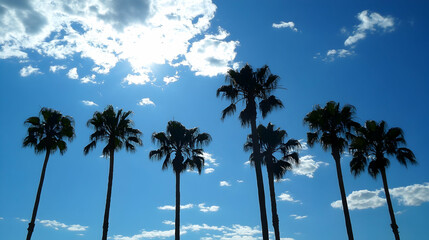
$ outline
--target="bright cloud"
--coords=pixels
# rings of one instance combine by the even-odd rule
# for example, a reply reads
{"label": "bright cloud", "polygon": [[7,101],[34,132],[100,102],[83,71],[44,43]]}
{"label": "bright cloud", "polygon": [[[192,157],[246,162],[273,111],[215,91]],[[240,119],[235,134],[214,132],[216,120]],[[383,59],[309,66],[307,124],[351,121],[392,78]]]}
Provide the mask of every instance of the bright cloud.
{"label": "bright cloud", "polygon": [[243,183],[245,181],[243,180],[237,180],[238,183]]}
{"label": "bright cloud", "polygon": [[153,81],[149,76],[147,71],[143,71],[138,74],[134,75],[132,74],[128,74],[123,80],[123,82],[128,84],[129,85],[144,85],[147,83],[153,82]]}
{"label": "bright cloud", "polygon": [[425,202],[429,202],[429,183],[426,183],[422,184],[416,184],[404,187],[400,187],[391,189],[390,193],[393,197],[398,199],[399,203],[404,205],[407,206],[419,206],[423,203]]}
{"label": "bright cloud", "polygon": [[204,173],[207,174],[213,173],[215,170],[214,168],[206,168],[205,170],[204,168]]}
{"label": "bright cloud", "polygon": [[307,216],[301,216],[294,214],[289,215],[292,217],[294,217],[294,219],[299,220],[301,220],[307,218]]}
{"label": "bright cloud", "polygon": [[83,100],[82,103],[87,106],[97,106],[99,105],[95,103],[95,102],[87,100]]}
{"label": "bright cloud", "polygon": [[165,220],[161,223],[168,225],[175,225],[175,222],[173,221],[167,220]]}
{"label": "bright cloud", "polygon": [[170,83],[172,83],[178,81],[180,77],[179,76],[177,70],[174,76],[167,76],[163,78],[163,81],[168,85]]}
{"label": "bright cloud", "polygon": [[[171,237],[174,237],[175,233],[175,232],[174,228],[173,230],[164,230],[166,231],[156,230],[148,231],[142,230],[140,234],[134,235],[130,237],[125,236],[121,235],[115,235],[111,238],[114,240],[133,240],[148,239],[159,238],[163,239]],[[184,231],[180,231],[180,235],[186,234],[188,232]]]}
{"label": "bright cloud", "polygon": [[291,21],[287,22],[282,21],[279,23],[273,23],[272,26],[274,28],[289,28],[296,32],[299,30],[295,27],[295,23]]}
{"label": "bright cloud", "polygon": [[95,84],[98,82],[94,81],[94,80],[96,76],[94,75],[96,74],[91,74],[91,75],[83,77],[82,79],[81,77],[81,83],[91,83]]}
{"label": "bright cloud", "polygon": [[209,153],[205,152],[203,152],[203,158],[204,158],[206,162],[205,161],[205,166],[210,166],[212,165],[217,167],[218,166],[220,165],[217,163],[215,158],[213,158],[213,155]]}
{"label": "bright cloud", "polygon": [[360,21],[359,25],[355,26],[355,30],[352,35],[347,38],[344,43],[345,46],[349,46],[354,44],[360,40],[366,37],[367,33],[376,31],[380,29],[384,31],[392,31],[394,26],[394,19],[389,16],[384,17],[378,13],[375,12],[369,13],[368,9],[360,12],[357,17]]}
{"label": "bright cloud", "polygon": [[38,68],[33,67],[30,65],[26,67],[24,67],[20,70],[20,74],[22,77],[26,77],[31,75],[34,74],[41,74],[40,69]]}
{"label": "bright cloud", "polygon": [[212,205],[214,206],[207,206],[206,208],[205,203],[202,203],[198,205],[199,208],[201,212],[216,212],[218,211],[220,207],[218,206]]}
{"label": "bright cloud", "polygon": [[287,178],[284,178],[276,180],[276,182],[280,182],[291,181],[291,179]]}
{"label": "bright cloud", "polygon": [[299,200],[295,200],[287,191],[283,193],[278,196],[278,200],[276,201],[281,201],[296,202],[300,202]]}
{"label": "bright cloud", "polygon": [[305,155],[300,157],[300,164],[293,167],[292,172],[296,175],[303,175],[313,179],[314,175],[314,172],[321,166],[327,166],[330,164],[320,161],[316,162],[314,159],[314,156],[310,155]]}
{"label": "bright cloud", "polygon": [[89,226],[84,226],[77,224],[69,225],[59,222],[55,220],[41,220],[39,221],[43,226],[52,228],[56,230],[63,229],[70,231],[86,231],[88,227]]}
{"label": "bright cloud", "polygon": [[53,72],[54,73],[60,70],[65,70],[67,67],[63,65],[52,65],[54,66],[50,66],[49,71]]}
{"label": "bright cloud", "polygon": [[[381,190],[370,191],[368,190],[361,190],[357,191],[354,191],[350,194],[347,197],[347,203],[350,210],[358,209],[362,209],[375,208],[382,206],[386,203],[386,199],[379,196],[379,193],[383,191]],[[334,208],[338,208],[342,209],[342,204],[341,200],[338,200],[330,204]]]}
{"label": "bright cloud", "polygon": [[71,79],[78,79],[79,77],[78,72],[77,74],[77,69],[76,67],[71,69],[70,69],[67,74],[67,76]]}
{"label": "bright cloud", "polygon": [[226,181],[225,181],[220,181],[220,186],[223,187],[223,186],[228,187],[232,185],[228,182]]}
{"label": "bright cloud", "polygon": [[[33,51],[45,56],[61,59],[72,58],[76,56],[91,59],[94,63],[93,71],[100,74],[106,74],[121,60],[128,61],[136,78],[128,77],[128,80],[140,83],[145,79],[145,75],[141,73],[142,69],[147,69],[153,64],[168,64],[172,66],[187,65],[199,75],[214,76],[225,71],[233,62],[238,41],[226,41],[226,31],[222,30],[216,35],[206,34],[215,15],[216,7],[211,0],[198,0],[194,1],[180,0],[155,0],[137,1],[133,0],[121,1],[102,1],[98,0],[53,2],[40,0],[15,2],[11,1],[2,1],[0,8],[4,9],[0,23],[0,32],[6,33],[0,36],[0,58],[4,59],[13,57],[28,58],[27,52]],[[203,40],[195,41],[197,36],[203,36]]]}
{"label": "bright cloud", "polygon": [[193,43],[188,53],[186,53],[186,61],[185,65],[187,64],[191,66],[191,70],[195,71],[197,75],[214,77],[213,76],[226,73],[235,58],[236,54],[235,50],[239,43],[238,41],[230,41],[228,42],[223,40],[230,35],[226,31],[219,27],[219,33],[216,35],[205,35],[204,39]]}
{"label": "bright cloud", "polygon": [[[175,210],[175,206],[171,205],[164,205],[166,206],[161,206],[157,208],[160,210]],[[194,205],[192,204],[187,204],[185,205],[180,205],[180,209],[188,209],[193,208]]]}
{"label": "bright cloud", "polygon": [[140,102],[137,103],[137,105],[143,106],[150,105],[155,106],[155,103],[154,102],[149,99],[151,98],[142,98]]}

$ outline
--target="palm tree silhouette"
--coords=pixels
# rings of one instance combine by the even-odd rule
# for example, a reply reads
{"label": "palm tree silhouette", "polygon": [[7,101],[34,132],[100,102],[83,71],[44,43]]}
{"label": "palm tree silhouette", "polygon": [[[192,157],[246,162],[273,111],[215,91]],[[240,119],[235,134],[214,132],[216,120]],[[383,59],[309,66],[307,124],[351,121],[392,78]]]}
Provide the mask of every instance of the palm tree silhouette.
{"label": "palm tree silhouette", "polygon": [[84,149],[84,154],[87,155],[89,151],[96,147],[97,141],[107,142],[107,145],[103,148],[102,153],[105,157],[109,156],[110,161],[108,181],[108,185],[103,226],[103,231],[102,240],[106,240],[108,231],[111,196],[114,164],[114,152],[118,151],[124,147],[127,151],[134,152],[135,150],[135,144],[142,145],[142,141],[140,138],[141,132],[137,129],[133,129],[133,121],[129,117],[132,113],[132,111],[123,112],[121,109],[116,112],[111,104],[102,112],[96,111],[91,119],[87,123],[87,127],[92,127],[95,131],[90,136],[91,141]]}
{"label": "palm tree silhouette", "polygon": [[355,108],[351,105],[346,105],[340,110],[340,104],[330,100],[323,109],[318,105],[315,106],[313,110],[305,116],[304,123],[307,124],[312,132],[307,132],[307,141],[309,146],[312,147],[314,143],[319,142],[325,151],[331,148],[331,154],[335,160],[338,180],[341,196],[347,231],[349,240],[353,240],[353,234],[344,186],[342,175],[340,159],[341,159],[341,155],[348,146],[348,142],[346,139],[350,134],[351,129],[360,126],[353,119],[355,112]]}
{"label": "palm tree silhouette", "polygon": [[30,146],[33,147],[36,153],[46,152],[35,202],[31,220],[28,227],[27,240],[30,240],[35,226],[35,222],[43,184],[48,161],[50,154],[58,150],[62,156],[67,151],[67,144],[63,139],[70,141],[72,141],[75,135],[74,130],[74,122],[72,117],[68,116],[64,116],[58,111],[48,108],[41,108],[39,115],[41,117],[34,116],[27,119],[25,123],[28,127],[28,133],[23,142],[23,146],[26,147]]}
{"label": "palm tree silhouette", "polygon": [[[287,135],[286,131],[279,128],[274,130],[274,124],[270,123],[266,127],[261,124],[257,129],[258,137],[262,152],[262,163],[267,166],[267,170],[269,182],[272,215],[272,219],[275,237],[276,240],[280,240],[279,220],[277,211],[274,182],[274,178],[278,180],[282,178],[288,170],[292,169],[293,164],[299,164],[298,152],[291,152],[294,150],[300,148],[300,142],[294,139],[290,139],[284,144],[284,140]],[[244,146],[245,151],[248,151],[252,149],[252,137],[250,134],[246,143]],[[281,159],[277,159],[274,155],[277,153],[281,153]],[[251,155],[251,161],[253,164],[253,155]]]}
{"label": "palm tree silhouette", "polygon": [[232,115],[236,110],[236,104],[241,101],[245,101],[245,107],[238,116],[243,127],[250,125],[253,145],[252,147],[256,174],[262,231],[263,240],[268,240],[268,228],[265,201],[265,196],[262,176],[261,165],[260,146],[257,137],[256,123],[257,115],[257,102],[259,106],[263,118],[274,109],[283,107],[282,102],[273,95],[270,95],[273,90],[277,89],[279,76],[271,74],[269,67],[266,65],[254,72],[251,66],[247,64],[239,71],[231,69],[227,72],[226,79],[228,85],[223,85],[217,90],[217,94],[230,100],[231,104],[222,111],[222,120],[228,115]]}
{"label": "palm tree silhouette", "polygon": [[204,167],[203,146],[207,145],[211,140],[211,136],[207,133],[200,133],[198,128],[186,129],[179,121],[169,121],[167,125],[166,132],[155,132],[152,136],[152,141],[159,145],[159,149],[150,151],[149,156],[150,159],[164,160],[162,166],[162,170],[166,170],[171,165],[176,178],[176,194],[175,217],[175,239],[180,240],[180,174],[188,169],[192,170],[196,168],[200,175],[203,167]]}
{"label": "palm tree silhouette", "polygon": [[360,174],[368,164],[368,173],[375,179],[379,173],[381,174],[385,193],[391,220],[391,227],[396,240],[400,240],[399,233],[391,201],[385,169],[389,167],[390,163],[389,159],[384,156],[386,155],[396,157],[400,164],[404,165],[406,167],[408,163],[415,164],[417,163],[414,155],[410,149],[402,147],[401,146],[406,144],[402,129],[398,128],[393,128],[387,129],[387,124],[383,121],[377,123],[374,121],[366,121],[365,125],[357,129],[357,136],[353,138],[352,142],[350,146],[350,150],[353,154],[353,158],[350,164],[351,172],[356,176]]}

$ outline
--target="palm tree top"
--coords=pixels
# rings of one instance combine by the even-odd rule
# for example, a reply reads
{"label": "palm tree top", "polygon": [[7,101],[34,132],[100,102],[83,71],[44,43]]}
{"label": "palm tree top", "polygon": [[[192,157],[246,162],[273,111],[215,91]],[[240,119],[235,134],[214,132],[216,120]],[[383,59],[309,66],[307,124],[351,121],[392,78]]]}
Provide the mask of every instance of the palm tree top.
{"label": "palm tree top", "polygon": [[220,87],[217,91],[216,95],[218,96],[224,97],[231,101],[230,105],[222,111],[222,120],[228,115],[232,115],[236,110],[236,104],[241,101],[245,101],[247,107],[241,112],[239,117],[243,126],[249,124],[251,119],[256,116],[256,102],[259,102],[259,108],[264,118],[265,116],[275,108],[282,108],[283,106],[281,101],[271,94],[273,90],[277,89],[278,87],[279,76],[272,74],[268,66],[266,65],[254,71],[252,67],[247,63],[243,68],[238,71],[233,69],[228,70],[225,81],[229,84]]}
{"label": "palm tree top", "polygon": [[75,136],[74,127],[74,119],[70,116],[63,116],[59,111],[44,107],[40,111],[39,116],[30,117],[23,123],[28,126],[27,135],[22,143],[24,147],[32,146],[37,154],[48,150],[52,153],[59,149],[61,155],[67,151],[67,143],[62,139],[66,139],[71,142]]}
{"label": "palm tree top", "polygon": [[347,148],[347,140],[350,136],[351,129],[359,127],[359,124],[353,120],[355,113],[355,107],[347,104],[340,108],[340,104],[330,100],[323,109],[320,105],[316,105],[313,110],[306,115],[304,119],[304,124],[308,125],[311,131],[307,133],[308,144],[311,148],[317,141],[321,143],[323,149],[334,148],[342,152]]}
{"label": "palm tree top", "polygon": [[161,148],[151,151],[149,154],[150,159],[154,159],[159,160],[164,159],[162,169],[165,170],[171,165],[176,173],[180,173],[187,169],[197,169],[200,174],[204,165],[203,151],[202,147],[209,144],[211,140],[211,136],[207,133],[200,133],[199,128],[195,127],[195,128],[188,129],[178,121],[169,121],[167,125],[166,132],[155,132],[152,136],[152,142],[158,145]]}
{"label": "palm tree top", "polygon": [[134,124],[132,120],[128,117],[132,114],[132,111],[123,112],[122,108],[116,112],[111,104],[105,108],[103,112],[96,111],[91,119],[87,123],[87,127],[92,127],[95,131],[90,136],[91,143],[84,148],[84,154],[86,155],[91,149],[95,148],[98,141],[104,141],[108,143],[103,150],[103,155],[108,156],[110,150],[117,151],[121,149],[125,146],[126,150],[131,152],[135,151],[135,144],[142,145],[142,141],[139,137],[143,134],[137,129],[133,128]]}
{"label": "palm tree top", "polygon": [[406,143],[402,129],[397,127],[391,128],[389,129],[385,121],[381,121],[378,123],[372,120],[367,120],[364,126],[356,129],[357,136],[353,138],[352,142],[350,146],[350,150],[353,154],[353,158],[350,163],[351,171],[355,176],[359,175],[365,168],[368,164],[368,173],[375,179],[380,171],[381,170],[390,166],[390,160],[384,155],[395,157],[401,165],[407,167],[408,164],[417,164],[417,163],[414,153],[409,149],[404,147]]}

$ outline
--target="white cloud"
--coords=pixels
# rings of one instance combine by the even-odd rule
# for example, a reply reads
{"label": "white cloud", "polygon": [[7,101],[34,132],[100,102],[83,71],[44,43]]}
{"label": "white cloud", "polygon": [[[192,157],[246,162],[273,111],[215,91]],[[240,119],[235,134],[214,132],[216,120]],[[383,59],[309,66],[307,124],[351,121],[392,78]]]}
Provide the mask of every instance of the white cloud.
{"label": "white cloud", "polygon": [[175,225],[175,222],[173,221],[167,220],[165,220],[161,223],[168,225]]}
{"label": "white cloud", "polygon": [[374,12],[367,14],[370,12],[367,10],[363,10],[365,11],[360,12],[357,17],[360,21],[359,25],[355,26],[355,30],[354,30],[352,35],[347,38],[344,43],[345,46],[349,46],[354,44],[360,40],[365,38],[367,33],[376,31],[380,29],[384,31],[392,31],[394,27],[394,19],[389,16],[384,17],[378,13]]}
{"label": "white cloud", "polygon": [[216,212],[218,211],[220,207],[215,205],[211,206],[207,206],[206,208],[205,203],[200,203],[202,204],[198,204],[198,206],[201,212]]}
{"label": "white cloud", "polygon": [[77,224],[69,225],[59,222],[55,220],[41,220],[39,221],[43,226],[52,228],[56,230],[63,229],[65,229],[69,231],[86,231],[88,227],[89,226],[84,226]]}
{"label": "white cloud", "polygon": [[16,219],[22,222],[29,222],[29,220],[28,219],[24,219],[22,218],[16,217]]}
{"label": "white cloud", "polygon": [[60,70],[65,70],[66,68],[66,66],[64,65],[52,65],[54,66],[50,66],[49,71],[53,72],[54,73]]}
{"label": "white cloud", "polygon": [[348,56],[350,56],[354,54],[354,51],[345,49],[332,49],[327,51],[326,56],[323,60],[326,61],[334,61],[336,57],[337,58],[344,58]]}
{"label": "white cloud", "polygon": [[143,106],[150,105],[155,106],[155,103],[154,102],[149,99],[151,98],[142,98],[140,102],[137,103],[137,105]]}
{"label": "white cloud", "polygon": [[244,161],[244,165],[250,165],[250,160],[249,160],[245,162]]}
{"label": "white cloud", "polygon": [[243,183],[245,181],[243,180],[237,180],[238,183]]}
{"label": "white cloud", "polygon": [[34,74],[41,74],[40,69],[38,68],[33,67],[30,65],[26,67],[24,67],[20,70],[20,74],[22,77],[26,77],[31,75]]}
{"label": "white cloud", "polygon": [[278,200],[276,201],[281,201],[296,202],[300,202],[299,200],[295,200],[288,192],[289,191],[287,191],[283,193],[278,196]]}
{"label": "white cloud", "polygon": [[[120,60],[125,60],[130,63],[133,73],[139,75],[141,69],[156,64],[168,64],[172,66],[177,66],[177,62],[189,65],[190,69],[194,69],[201,75],[209,75],[213,76],[220,66],[217,61],[208,61],[208,65],[196,62],[192,55],[196,55],[195,50],[201,49],[201,44],[206,43],[210,40],[218,40],[218,44],[213,44],[200,58],[207,61],[213,49],[218,50],[217,54],[212,56],[214,60],[229,64],[235,56],[235,48],[239,42],[218,39],[214,36],[206,34],[215,15],[216,7],[211,0],[201,0],[189,1],[185,0],[145,1],[128,0],[124,1],[102,1],[96,0],[55,2],[39,0],[19,2],[23,4],[16,4],[12,1],[3,1],[0,8],[4,9],[0,23],[0,32],[6,33],[0,36],[0,58],[4,59],[13,57],[24,58],[28,57],[27,51],[36,52],[42,56],[52,57],[56,59],[62,59],[78,57],[91,59],[95,65],[92,70],[100,74],[107,74]],[[203,41],[194,42],[202,36],[206,36]],[[192,54],[186,56],[190,45]]]}
{"label": "white cloud", "polygon": [[429,202],[429,183],[425,183],[423,184],[416,184],[404,187],[400,187],[391,189],[390,192],[391,196],[398,199],[399,203],[406,206],[419,206],[423,203],[425,202]]}
{"label": "white cloud", "polygon": [[306,141],[304,139],[300,139],[298,140],[301,146],[300,150],[303,151],[308,150],[308,146]]}
{"label": "white cloud", "polygon": [[[397,199],[400,204],[407,206],[419,206],[424,203],[429,201],[429,183],[425,183],[423,184],[415,184],[403,187],[399,187],[391,189],[389,189],[390,194],[393,199]],[[348,204],[350,210],[358,209],[362,209],[375,208],[385,205],[386,201],[385,197],[380,197],[379,194],[384,194],[384,190],[380,189],[373,191],[368,190],[364,189],[365,190],[354,191],[347,196],[347,200]],[[341,199],[331,203],[332,208],[342,208]]]}
{"label": "white cloud", "polygon": [[[160,210],[175,210],[175,206],[171,205],[164,205],[166,206],[161,206],[157,208]],[[185,205],[180,205],[180,209],[188,209],[193,208],[194,205],[192,204],[187,204]]]}
{"label": "white cloud", "polygon": [[97,106],[99,105],[95,103],[95,102],[87,100],[83,100],[82,103],[87,106]]}
{"label": "white cloud", "polygon": [[201,225],[195,224],[191,224],[183,226],[182,227],[181,229],[187,231],[185,230],[190,230],[194,232],[202,230],[207,230],[224,231],[225,229],[225,227],[211,226],[208,225],[204,223]]}
{"label": "white cloud", "polygon": [[123,80],[123,82],[128,84],[129,85],[145,85],[146,83],[150,83],[154,81],[148,76],[149,72],[147,71],[143,71],[138,74],[132,75],[134,74],[128,74]]}
{"label": "white cloud", "polygon": [[307,218],[307,216],[302,216],[294,214],[289,215],[292,217],[294,217],[295,220],[301,220]]}
{"label": "white cloud", "polygon": [[[116,235],[112,236],[112,239],[115,240],[133,240],[148,239],[159,238],[163,239],[171,237],[174,237],[175,233],[175,232],[174,228],[173,230],[165,230],[167,231],[156,230],[148,231],[142,230],[140,234],[134,235],[130,237],[128,237],[121,235]],[[187,233],[186,231],[182,231],[181,229],[180,234],[181,235],[183,235]]]}
{"label": "white cloud", "polygon": [[71,69],[70,69],[67,74],[67,76],[71,79],[78,79],[79,77],[78,72],[77,74],[77,69],[76,67]]}
{"label": "white cloud", "polygon": [[232,185],[228,182],[226,181],[225,181],[220,181],[220,185],[221,187],[225,186],[228,187]]}
{"label": "white cloud", "polygon": [[206,168],[205,170],[204,168],[204,173],[207,174],[213,173],[215,170],[214,168]]}
{"label": "white cloud", "polygon": [[[94,80],[96,76],[94,75],[96,74],[91,74],[93,75],[83,77],[82,79],[81,77],[81,83],[91,83],[95,84],[98,82],[94,81]],[[76,73],[77,75],[77,72]]]}
{"label": "white cloud", "polygon": [[280,182],[291,181],[291,179],[287,178],[284,178],[276,180],[276,182]]}
{"label": "white cloud", "polygon": [[314,176],[314,172],[321,166],[327,166],[330,164],[320,161],[316,162],[314,159],[314,156],[310,155],[304,155],[299,158],[300,160],[300,164],[298,165],[294,165],[292,172],[297,175],[303,175],[313,179]]}
{"label": "white cloud", "polygon": [[230,41],[228,42],[223,40],[230,35],[226,31],[219,27],[217,35],[205,35],[204,39],[194,42],[191,47],[188,53],[185,54],[186,60],[187,61],[182,64],[186,65],[190,65],[192,71],[196,71],[196,75],[207,76],[212,77],[221,74],[225,74],[232,64],[235,58],[236,54],[235,50],[239,43],[238,41]]}
{"label": "white cloud", "polygon": [[296,32],[299,30],[295,27],[295,23],[291,21],[287,22],[282,21],[279,23],[273,23],[272,26],[274,28],[289,28]]}
{"label": "white cloud", "polygon": [[205,161],[205,166],[210,166],[212,165],[217,167],[218,166],[220,165],[217,163],[215,158],[213,158],[213,154],[207,153],[208,152],[203,152],[203,158],[204,158],[206,162]]}
{"label": "white cloud", "polygon": [[179,76],[177,70],[174,76],[167,76],[163,78],[163,80],[166,84],[167,86],[170,82],[171,83],[178,81],[180,77]]}

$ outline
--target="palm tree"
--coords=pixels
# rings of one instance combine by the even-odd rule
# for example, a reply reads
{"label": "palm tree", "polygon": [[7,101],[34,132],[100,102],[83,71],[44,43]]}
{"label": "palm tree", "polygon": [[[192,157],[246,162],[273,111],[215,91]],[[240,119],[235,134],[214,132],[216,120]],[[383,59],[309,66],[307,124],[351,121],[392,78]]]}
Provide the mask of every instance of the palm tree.
{"label": "palm tree", "polygon": [[354,239],[352,229],[344,186],[342,175],[340,159],[341,159],[341,155],[348,146],[348,142],[347,139],[352,128],[355,128],[359,125],[353,119],[355,112],[355,108],[351,105],[346,105],[340,109],[340,104],[330,100],[323,109],[318,105],[315,106],[313,110],[305,116],[304,123],[307,124],[312,132],[307,132],[307,141],[309,146],[312,147],[317,142],[321,144],[322,148],[326,151],[330,148],[331,154],[335,160],[338,180],[341,195],[342,203],[348,236],[349,240]]}
{"label": "palm tree", "polygon": [[203,167],[204,167],[203,146],[207,145],[211,140],[211,136],[207,133],[200,133],[198,128],[186,129],[179,121],[169,121],[167,125],[166,132],[155,132],[152,136],[152,141],[159,145],[159,149],[150,151],[149,156],[150,159],[164,160],[162,166],[162,170],[167,170],[171,165],[176,178],[176,194],[175,217],[175,239],[180,240],[180,174],[188,169],[192,170],[196,168],[200,175]]}
{"label": "palm tree", "polygon": [[[274,178],[277,180],[281,179],[287,171],[292,169],[293,164],[299,164],[298,152],[291,152],[301,146],[298,140],[291,139],[284,143],[284,140],[287,135],[286,131],[279,128],[274,130],[274,124],[270,123],[265,128],[262,124],[258,126],[257,130],[259,141],[262,151],[262,163],[267,166],[267,170],[269,182],[271,205],[273,226],[276,240],[280,240],[279,220],[277,211],[274,182]],[[252,139],[250,134],[244,148],[246,152],[252,149]],[[277,153],[281,153],[281,159],[277,159],[274,155]],[[251,161],[253,164],[253,159],[251,155]]]}
{"label": "palm tree", "polygon": [[132,111],[123,112],[121,109],[116,112],[111,104],[102,112],[96,111],[91,119],[87,123],[87,127],[92,127],[95,131],[90,136],[90,142],[84,149],[84,154],[87,155],[89,151],[96,147],[98,141],[104,142],[104,140],[107,144],[102,151],[103,156],[109,157],[110,161],[108,181],[108,185],[104,217],[103,226],[103,231],[102,240],[106,240],[108,231],[111,196],[114,164],[114,152],[118,151],[124,147],[127,151],[134,152],[135,150],[135,145],[142,145],[142,141],[140,138],[141,132],[137,129],[133,129],[133,121],[129,117],[132,113]]}
{"label": "palm tree", "polygon": [[265,201],[265,196],[262,176],[261,165],[260,146],[257,137],[256,121],[257,117],[257,102],[263,118],[274,109],[283,107],[282,102],[270,93],[278,87],[279,76],[271,74],[269,67],[266,65],[254,72],[251,66],[247,64],[239,71],[231,69],[227,71],[226,80],[228,84],[221,86],[217,91],[217,96],[227,97],[232,103],[222,111],[222,120],[228,115],[232,115],[236,110],[236,104],[241,101],[245,102],[245,107],[238,116],[243,127],[250,125],[252,138],[252,145],[257,183],[263,239],[268,240],[268,228]]}
{"label": "palm tree", "polygon": [[36,153],[46,152],[35,202],[31,220],[28,227],[27,240],[30,240],[35,226],[35,222],[43,184],[47,165],[50,154],[58,150],[62,156],[67,151],[67,144],[63,139],[70,141],[72,141],[75,135],[74,130],[74,122],[72,117],[68,116],[64,116],[58,111],[48,108],[41,108],[39,115],[40,117],[35,116],[27,119],[25,123],[28,127],[28,133],[23,142],[23,146],[26,147],[30,146],[33,147]]}
{"label": "palm tree", "polygon": [[408,163],[415,164],[417,163],[413,152],[409,149],[401,146],[406,145],[402,129],[398,128],[393,128],[387,129],[387,124],[383,121],[378,123],[374,121],[367,121],[364,126],[357,129],[357,136],[353,138],[350,149],[353,154],[353,158],[350,164],[351,172],[356,176],[360,174],[368,164],[368,173],[375,179],[380,172],[382,177],[384,189],[391,220],[391,227],[396,240],[400,239],[398,230],[392,205],[388,186],[387,182],[386,171],[390,164],[390,160],[385,156],[394,156],[402,165],[407,166]]}

